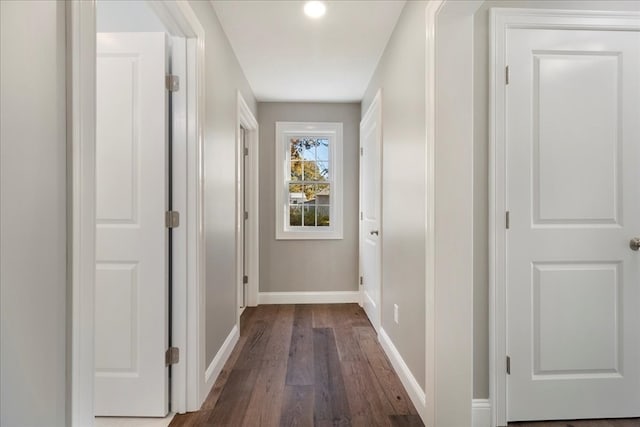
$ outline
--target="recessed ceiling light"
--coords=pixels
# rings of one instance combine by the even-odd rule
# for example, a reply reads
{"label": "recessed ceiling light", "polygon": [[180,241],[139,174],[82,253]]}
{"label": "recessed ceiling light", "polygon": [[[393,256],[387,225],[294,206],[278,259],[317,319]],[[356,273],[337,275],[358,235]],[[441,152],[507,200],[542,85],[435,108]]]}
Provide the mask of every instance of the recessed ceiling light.
{"label": "recessed ceiling light", "polygon": [[324,3],[320,1],[309,1],[304,5],[304,10],[305,14],[311,18],[317,19],[323,16],[326,12],[326,7]]}

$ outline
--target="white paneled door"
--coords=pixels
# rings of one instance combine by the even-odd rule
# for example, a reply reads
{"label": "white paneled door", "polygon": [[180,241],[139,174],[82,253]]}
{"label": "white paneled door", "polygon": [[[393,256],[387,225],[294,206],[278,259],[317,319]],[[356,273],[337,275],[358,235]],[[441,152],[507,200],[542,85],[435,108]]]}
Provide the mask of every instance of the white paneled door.
{"label": "white paneled door", "polygon": [[507,234],[507,345],[511,372],[507,379],[508,420],[518,420],[629,417],[640,416],[640,254],[629,242],[640,235],[640,36],[639,32],[545,29],[509,29],[507,35],[507,58],[509,81],[506,87],[507,208],[510,213]]}
{"label": "white paneled door", "polygon": [[95,334],[95,414],[103,416],[165,416],[168,411],[168,378],[165,357],[168,341],[168,317],[167,230],[165,226],[165,213],[167,206],[167,141],[165,79],[167,64],[166,39],[164,33],[99,33],[97,39],[97,220]]}
{"label": "white paneled door", "polygon": [[381,96],[379,91],[360,124],[360,265],[361,289],[364,309],[375,329],[379,331],[381,320],[381,182],[381,153],[382,131]]}

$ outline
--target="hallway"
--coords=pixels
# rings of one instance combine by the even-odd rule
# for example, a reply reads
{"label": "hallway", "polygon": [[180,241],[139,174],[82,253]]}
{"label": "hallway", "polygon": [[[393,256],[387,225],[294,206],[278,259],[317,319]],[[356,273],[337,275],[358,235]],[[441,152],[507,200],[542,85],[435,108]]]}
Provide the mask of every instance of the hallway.
{"label": "hallway", "polygon": [[228,425],[233,426],[322,426],[326,425],[355,426],[423,426],[422,422],[376,338],[375,332],[362,309],[356,304],[325,304],[321,305],[264,305],[246,309],[241,318],[241,335],[238,343],[200,411],[174,417],[171,427]]}

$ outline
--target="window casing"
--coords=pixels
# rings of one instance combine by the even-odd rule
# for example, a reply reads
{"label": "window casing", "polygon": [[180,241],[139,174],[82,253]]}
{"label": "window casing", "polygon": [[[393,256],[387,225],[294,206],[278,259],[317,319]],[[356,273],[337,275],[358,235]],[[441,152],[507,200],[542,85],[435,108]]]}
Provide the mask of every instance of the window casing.
{"label": "window casing", "polygon": [[312,122],[308,123],[294,122],[276,122],[276,239],[282,240],[293,239],[343,239],[342,156],[342,123]]}

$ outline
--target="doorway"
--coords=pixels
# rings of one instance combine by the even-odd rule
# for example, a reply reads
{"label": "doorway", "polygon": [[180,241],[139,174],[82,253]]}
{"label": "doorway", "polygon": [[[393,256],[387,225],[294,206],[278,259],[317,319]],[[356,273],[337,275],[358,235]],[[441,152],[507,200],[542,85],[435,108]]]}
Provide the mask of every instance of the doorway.
{"label": "doorway", "polygon": [[237,178],[236,196],[237,204],[236,209],[237,281],[238,321],[246,306],[254,306],[258,305],[259,271],[259,172],[258,122],[239,91],[237,97],[237,128],[236,140]]}
{"label": "doorway", "polygon": [[[175,249],[172,261],[172,319],[165,329],[179,353],[179,363],[172,365],[170,391],[171,411],[180,413],[198,408],[205,397],[203,343],[200,333],[204,326],[204,314],[197,304],[202,293],[202,263],[203,245],[200,233],[203,218],[201,184],[198,177],[202,176],[202,133],[204,98],[198,95],[196,88],[204,85],[204,30],[189,5],[181,2],[119,2],[109,2],[118,7],[147,7],[146,16],[152,16],[160,28],[138,28],[139,31],[168,33],[172,42],[175,61],[171,66],[173,74],[180,74],[182,91],[174,92],[172,102],[174,119],[171,131],[174,137],[172,151],[173,208],[181,214],[179,227],[173,230],[173,245]],[[131,29],[106,29],[96,28],[97,7],[93,2],[79,2],[68,5],[68,27],[71,62],[69,75],[71,103],[72,191],[73,226],[72,261],[74,273],[72,277],[73,313],[72,325],[71,424],[75,426],[93,425],[94,419],[95,376],[94,319],[97,309],[95,302],[94,275],[96,268],[93,250],[87,249],[95,246],[95,187],[91,185],[95,178],[95,125],[91,112],[95,110],[96,30],[128,33]],[[117,25],[147,25],[133,13],[124,14],[116,13]],[[163,231],[166,219],[164,206],[160,213]],[[167,355],[165,346],[160,355],[164,367]],[[164,72],[159,86],[165,91]],[[194,307],[187,312],[187,303]],[[187,250],[190,256],[187,264]]]}
{"label": "doorway", "polygon": [[523,11],[492,10],[494,54],[493,83],[494,96],[493,173],[493,215],[495,251],[492,262],[495,292],[495,383],[498,426],[508,421],[640,417],[640,329],[640,261],[634,239],[640,232],[640,198],[637,193],[640,126],[634,118],[640,117],[640,17],[626,18],[604,13]]}

